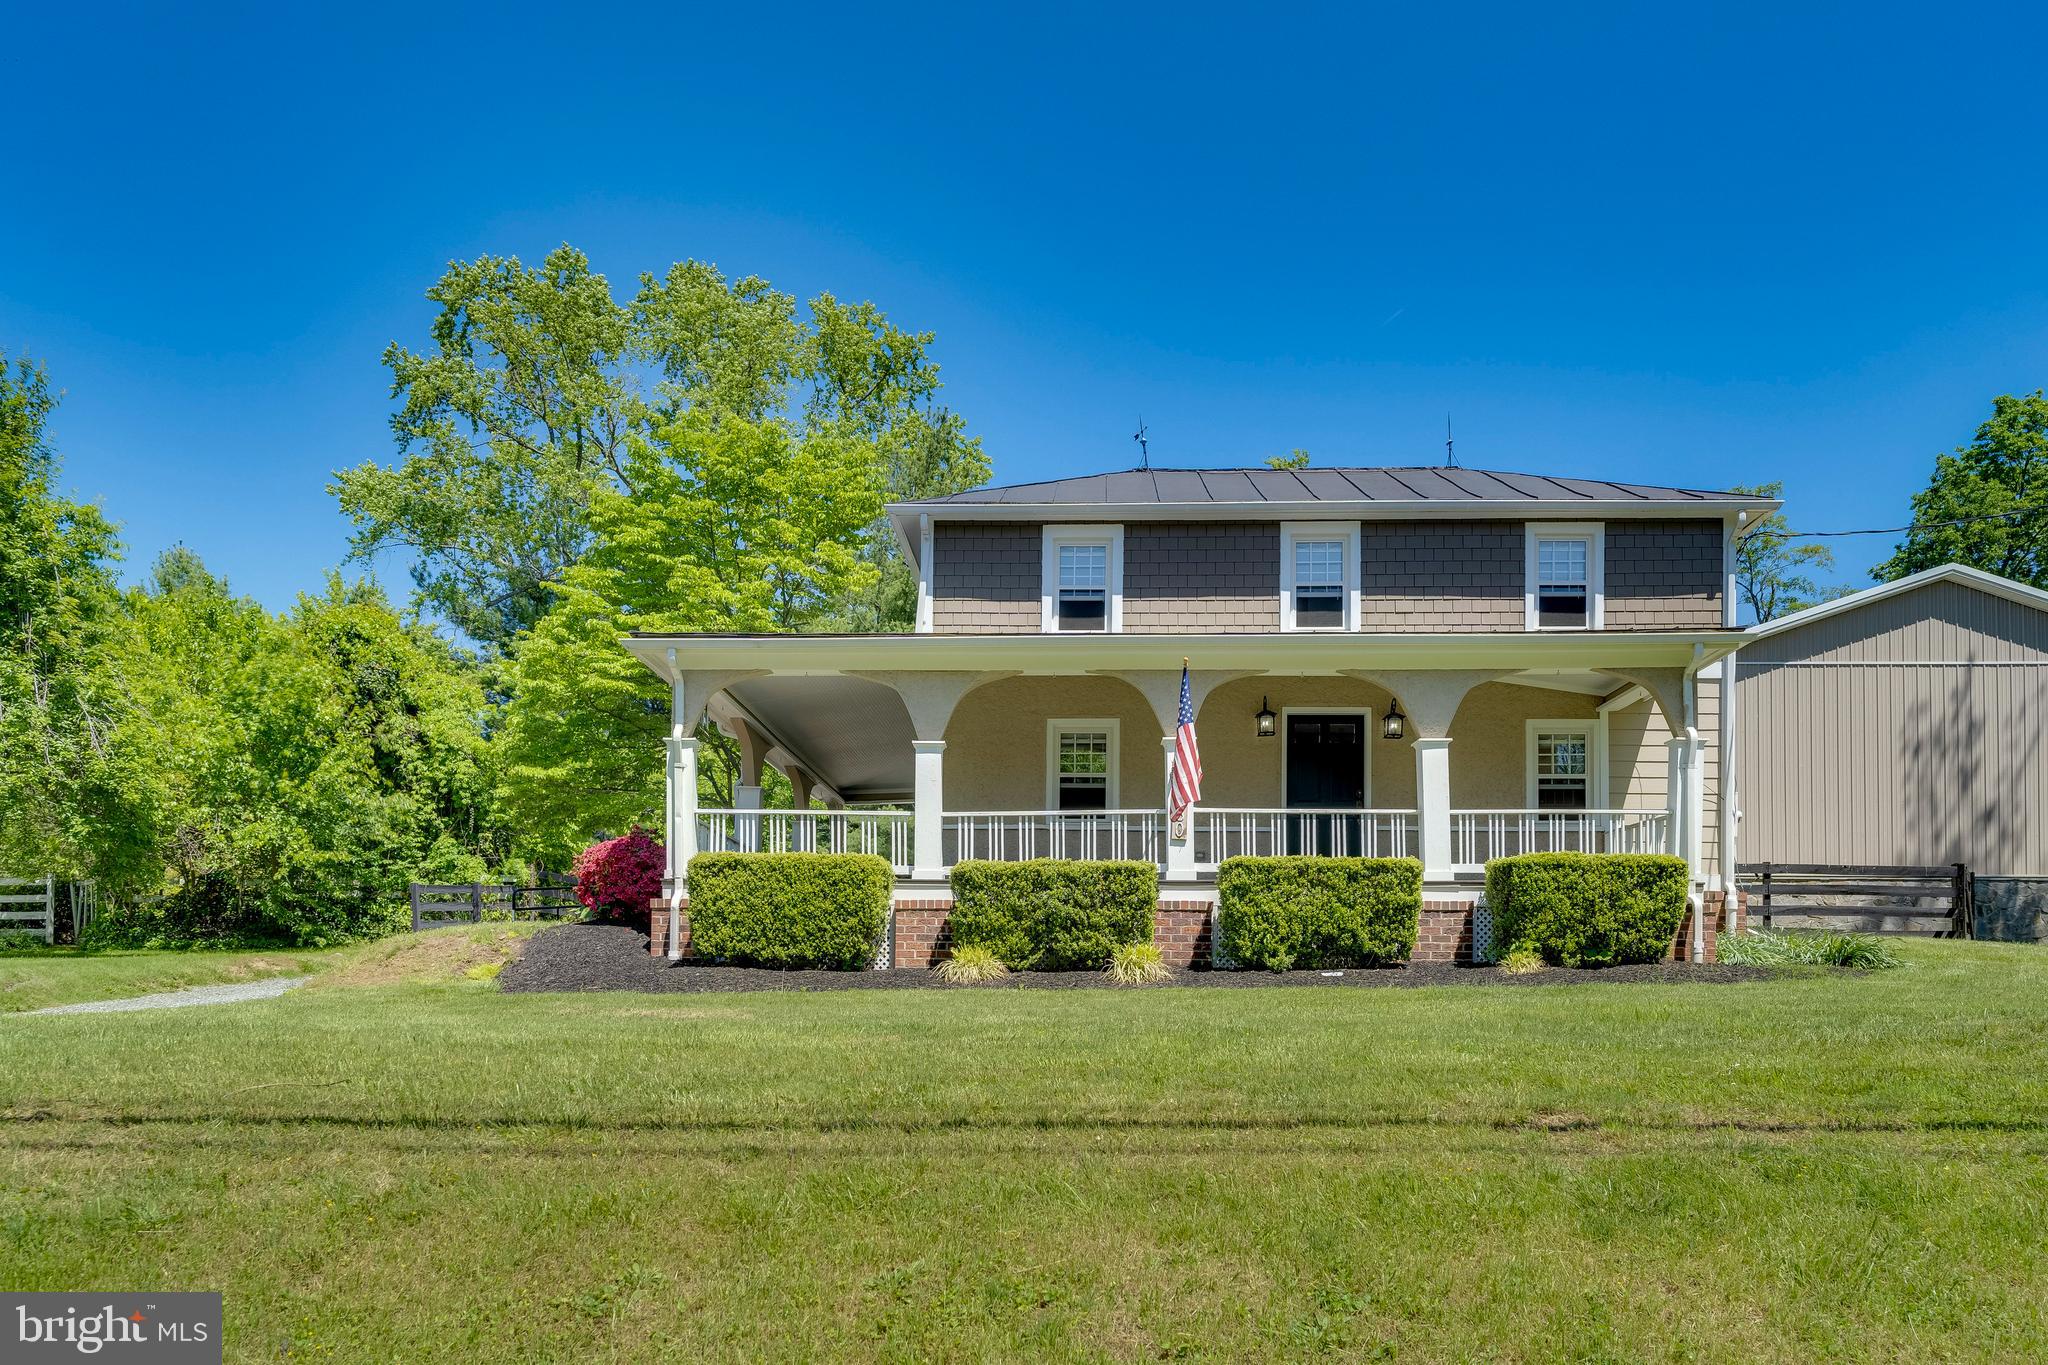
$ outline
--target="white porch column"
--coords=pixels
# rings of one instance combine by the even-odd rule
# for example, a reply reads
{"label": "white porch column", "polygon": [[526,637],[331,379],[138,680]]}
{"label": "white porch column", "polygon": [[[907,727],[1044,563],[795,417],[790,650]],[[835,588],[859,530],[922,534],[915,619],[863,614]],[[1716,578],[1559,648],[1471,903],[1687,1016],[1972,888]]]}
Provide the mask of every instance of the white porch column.
{"label": "white porch column", "polygon": [[1451,739],[1447,737],[1418,737],[1413,743],[1415,758],[1420,851],[1425,881],[1447,881],[1453,878],[1453,844],[1451,822],[1449,751]]}
{"label": "white porch column", "polygon": [[944,808],[943,793],[943,755],[946,745],[943,739],[913,739],[914,763],[913,810],[913,877],[918,880],[944,880],[947,875],[944,858],[943,831]]}
{"label": "white porch column", "polygon": [[1682,736],[1667,740],[1667,812],[1669,835],[1668,853],[1686,860],[1690,866],[1695,864],[1694,831],[1691,825],[1695,806],[1689,793],[1690,782],[1694,772],[1689,752],[1691,746],[1689,740]]}
{"label": "white porch column", "polygon": [[1704,799],[1704,763],[1705,741],[1696,734],[1688,740],[1685,789],[1687,804],[1687,858],[1692,882],[1697,886],[1704,885],[1705,844]]}
{"label": "white porch column", "polygon": [[1177,839],[1172,833],[1171,817],[1174,769],[1177,760],[1177,733],[1162,735],[1165,780],[1162,807],[1167,814],[1164,878],[1169,881],[1192,881],[1196,879],[1194,837],[1197,807],[1191,805],[1185,815],[1185,832]]}

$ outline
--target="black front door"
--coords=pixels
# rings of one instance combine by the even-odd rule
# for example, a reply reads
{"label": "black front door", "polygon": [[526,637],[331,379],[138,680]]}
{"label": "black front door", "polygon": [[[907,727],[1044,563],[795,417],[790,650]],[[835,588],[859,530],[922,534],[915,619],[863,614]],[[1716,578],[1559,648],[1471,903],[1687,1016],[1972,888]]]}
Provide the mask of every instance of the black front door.
{"label": "black front door", "polygon": [[[1364,717],[1356,715],[1289,714],[1286,724],[1287,765],[1286,804],[1291,809],[1358,809],[1364,806]],[[1287,817],[1289,853],[1356,856],[1361,850],[1361,821],[1355,817],[1304,814]]]}

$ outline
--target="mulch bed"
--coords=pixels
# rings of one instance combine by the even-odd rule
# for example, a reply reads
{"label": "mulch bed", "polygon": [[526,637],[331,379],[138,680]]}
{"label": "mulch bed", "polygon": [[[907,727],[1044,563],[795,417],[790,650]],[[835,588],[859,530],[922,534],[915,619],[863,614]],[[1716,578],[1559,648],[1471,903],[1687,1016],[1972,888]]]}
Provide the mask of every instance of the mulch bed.
{"label": "mulch bed", "polygon": [[1768,979],[1769,969],[1733,964],[1666,963],[1594,969],[1553,969],[1512,976],[1490,967],[1467,968],[1441,964],[1413,964],[1398,968],[1350,969],[1340,972],[1176,971],[1172,980],[1153,987],[1120,987],[1095,972],[1021,972],[1001,981],[958,986],[945,985],[931,972],[917,968],[876,971],[786,971],[669,961],[649,954],[647,933],[615,925],[572,924],[546,928],[525,941],[524,952],[497,977],[502,989],[515,992],[583,991],[722,992],[890,989],[988,990],[1023,989],[1129,989],[1267,987],[1416,987],[1445,985],[1538,986],[1567,984],[1676,983],[1725,983]]}

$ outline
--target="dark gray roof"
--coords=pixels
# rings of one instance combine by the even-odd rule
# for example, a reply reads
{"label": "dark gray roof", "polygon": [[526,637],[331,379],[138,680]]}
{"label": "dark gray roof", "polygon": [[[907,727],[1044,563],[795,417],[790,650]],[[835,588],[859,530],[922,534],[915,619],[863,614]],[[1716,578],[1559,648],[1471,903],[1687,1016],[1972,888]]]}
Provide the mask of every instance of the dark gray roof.
{"label": "dark gray roof", "polygon": [[1219,504],[1224,503],[1516,502],[1665,503],[1752,501],[1768,506],[1770,501],[1733,493],[1450,467],[1403,467],[1275,469],[1260,467],[1233,469],[1168,469],[1132,470],[986,488],[897,506],[937,506],[973,504],[1053,505]]}

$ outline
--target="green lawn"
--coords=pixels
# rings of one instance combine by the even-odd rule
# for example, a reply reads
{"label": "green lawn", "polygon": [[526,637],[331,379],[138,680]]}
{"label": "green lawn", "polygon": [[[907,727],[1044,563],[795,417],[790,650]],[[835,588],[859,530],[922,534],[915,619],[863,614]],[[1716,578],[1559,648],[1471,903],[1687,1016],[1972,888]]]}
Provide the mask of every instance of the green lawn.
{"label": "green lawn", "polygon": [[309,990],[261,1004],[155,1014],[0,1020],[0,1260],[8,1288],[153,1287],[224,1290],[231,1359],[540,1361],[745,1358],[1626,1360],[2021,1359],[2047,1355],[2048,953],[2021,946],[1911,943],[1909,968],[1868,978],[1815,973],[1741,986],[506,997],[483,982]]}
{"label": "green lawn", "polygon": [[60,948],[25,952],[0,952],[0,1014],[58,1005],[121,998],[184,988],[320,971],[341,951],[284,949],[245,952],[113,951],[86,953]]}

